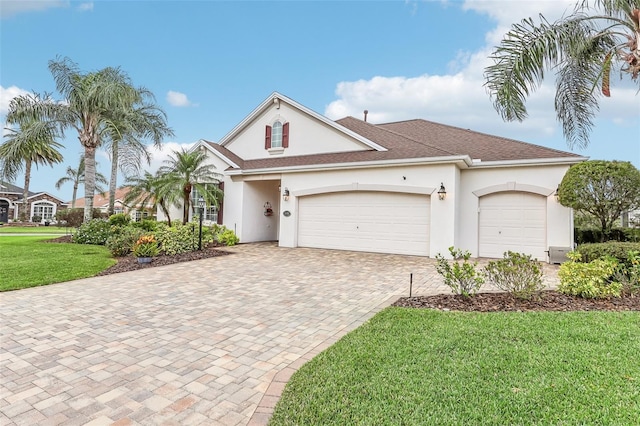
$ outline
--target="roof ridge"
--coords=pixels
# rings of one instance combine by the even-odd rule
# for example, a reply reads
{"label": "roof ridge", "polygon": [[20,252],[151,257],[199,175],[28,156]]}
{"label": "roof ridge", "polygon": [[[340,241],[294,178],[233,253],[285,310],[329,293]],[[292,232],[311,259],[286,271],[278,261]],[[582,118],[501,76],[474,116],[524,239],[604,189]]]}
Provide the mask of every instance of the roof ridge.
{"label": "roof ridge", "polygon": [[480,135],[492,138],[500,139],[506,141],[513,142],[530,146],[537,148],[542,148],[558,153],[575,155],[579,155],[574,153],[544,146],[520,140],[473,130],[466,128],[461,127],[437,122],[420,118],[411,119],[385,123],[380,124],[381,126],[389,124],[389,125],[401,123],[420,121],[443,127],[455,129],[473,134]]}
{"label": "roof ridge", "polygon": [[[405,134],[388,129],[381,127],[380,128],[381,124],[377,124],[369,123],[365,121],[359,119],[351,116],[350,116],[344,118],[351,118],[360,122],[371,126],[378,130],[384,131],[395,135],[403,137],[405,139],[420,145],[425,146],[450,155],[457,155],[457,153],[417,140]],[[397,122],[397,123],[409,121],[415,121],[420,119],[413,119]],[[386,124],[392,124],[391,122]]]}

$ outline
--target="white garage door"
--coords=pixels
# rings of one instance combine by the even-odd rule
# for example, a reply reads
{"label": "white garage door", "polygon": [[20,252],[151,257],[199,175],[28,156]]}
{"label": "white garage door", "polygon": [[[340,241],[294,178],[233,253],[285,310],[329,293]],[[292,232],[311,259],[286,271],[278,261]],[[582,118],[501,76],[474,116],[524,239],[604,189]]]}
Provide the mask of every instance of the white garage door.
{"label": "white garage door", "polygon": [[479,217],[479,256],[483,257],[502,258],[504,252],[509,250],[529,254],[540,260],[546,260],[546,197],[529,193],[513,192],[504,192],[481,197],[479,204],[480,208]]}
{"label": "white garage door", "polygon": [[298,246],[305,247],[321,248],[429,256],[429,226],[430,197],[426,195],[362,191],[360,192],[344,192],[306,196],[299,199]]}

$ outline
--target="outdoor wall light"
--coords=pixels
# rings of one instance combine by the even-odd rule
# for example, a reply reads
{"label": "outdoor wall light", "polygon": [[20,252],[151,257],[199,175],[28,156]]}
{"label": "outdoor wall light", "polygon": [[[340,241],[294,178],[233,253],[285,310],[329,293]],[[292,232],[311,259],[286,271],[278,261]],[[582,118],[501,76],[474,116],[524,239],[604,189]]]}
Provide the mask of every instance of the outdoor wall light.
{"label": "outdoor wall light", "polygon": [[557,187],[555,192],[554,195],[556,202],[559,202],[559,184],[558,187]]}
{"label": "outdoor wall light", "polygon": [[441,185],[438,191],[438,196],[439,200],[444,200],[446,197],[446,190],[442,182]]}
{"label": "outdoor wall light", "polygon": [[283,197],[284,201],[288,201],[289,199],[290,193],[288,189],[289,188],[285,188],[283,193]]}

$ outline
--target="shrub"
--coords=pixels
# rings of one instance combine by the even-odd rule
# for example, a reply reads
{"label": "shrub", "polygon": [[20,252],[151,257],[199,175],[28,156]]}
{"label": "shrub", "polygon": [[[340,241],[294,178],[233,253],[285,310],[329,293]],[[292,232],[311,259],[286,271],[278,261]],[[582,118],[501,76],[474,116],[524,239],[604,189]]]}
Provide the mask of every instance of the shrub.
{"label": "shrub", "polygon": [[503,259],[496,261],[490,261],[483,270],[486,280],[491,282],[500,289],[513,295],[518,298],[529,299],[535,293],[544,289],[542,269],[538,261],[532,259],[531,255],[508,251],[504,253]]}
{"label": "shrub", "polygon": [[619,263],[614,257],[599,258],[587,263],[580,262],[582,256],[578,253],[574,251],[567,254],[570,260],[561,265],[558,273],[560,280],[558,291],[567,294],[574,295],[586,298],[595,298],[620,297],[623,285],[616,282],[612,282],[611,279],[618,267]]}
{"label": "shrub", "polygon": [[[449,247],[449,251],[454,259],[452,264],[439,253],[436,256],[437,264],[436,268],[438,273],[443,276],[445,284],[449,286],[454,294],[460,294],[466,297],[473,295],[479,290],[484,282],[483,277],[476,270],[477,262],[472,263],[468,262],[471,256],[470,252],[457,249],[453,247]],[[462,258],[462,263],[458,262]]]}
{"label": "shrub", "polygon": [[41,222],[42,220],[42,216],[36,215],[34,215],[33,217],[32,215],[31,222],[38,223],[36,222]]}
{"label": "shrub", "polygon": [[576,251],[581,255],[581,260],[584,262],[590,262],[597,259],[603,259],[607,257],[612,257],[629,266],[631,265],[631,261],[628,257],[628,253],[634,251],[640,251],[640,243],[624,242],[605,242],[607,243],[584,244],[578,247]]}
{"label": "shrub", "polygon": [[162,251],[169,255],[173,255],[197,250],[198,246],[198,227],[193,223],[191,223],[184,225],[180,223],[174,223],[171,228],[165,225],[159,226],[155,234],[156,238],[160,242]]}
{"label": "shrub", "polygon": [[148,235],[144,235],[139,238],[133,246],[132,251],[133,255],[137,257],[153,257],[158,255],[160,251],[158,246],[158,242],[152,233]]}
{"label": "shrub", "polygon": [[104,245],[111,232],[111,227],[106,219],[92,219],[91,221],[84,223],[77,229],[72,238],[73,243],[85,244]]}
{"label": "shrub", "polygon": [[111,227],[112,233],[106,241],[106,246],[110,251],[113,256],[118,257],[126,256],[131,252],[134,245],[139,238],[144,235],[145,231],[132,226],[127,226],[125,227]]}
{"label": "shrub", "polygon": [[[77,228],[83,223],[84,215],[84,209],[80,208],[71,208],[67,209],[62,209],[56,212],[55,218],[60,222],[65,222],[66,226],[71,227]],[[101,218],[105,215],[98,209],[94,209],[92,216],[95,220],[97,218]]]}
{"label": "shrub", "polygon": [[130,216],[124,213],[117,213],[119,214],[114,214],[109,217],[109,224],[113,226],[124,226],[128,225],[131,220]]}
{"label": "shrub", "polygon": [[133,222],[131,225],[136,227],[137,228],[145,230],[147,232],[155,232],[157,228],[158,223],[156,220],[150,219],[144,219],[139,222]]}
{"label": "shrub", "polygon": [[630,265],[628,266],[622,263],[618,267],[613,276],[613,280],[622,286],[622,293],[627,294],[640,294],[640,251],[632,251],[627,254],[627,259],[630,259]]}
{"label": "shrub", "polygon": [[231,246],[235,245],[239,243],[239,239],[233,230],[227,229],[222,227],[224,229],[219,232],[215,237],[216,241],[221,244],[227,246]]}

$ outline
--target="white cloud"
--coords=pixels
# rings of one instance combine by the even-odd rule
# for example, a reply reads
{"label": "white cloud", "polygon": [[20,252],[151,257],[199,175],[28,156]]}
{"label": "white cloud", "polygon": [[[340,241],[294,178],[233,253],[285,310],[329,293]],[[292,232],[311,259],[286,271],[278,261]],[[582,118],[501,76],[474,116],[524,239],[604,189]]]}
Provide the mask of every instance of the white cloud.
{"label": "white cloud", "polygon": [[0,3],[0,18],[7,18],[22,13],[42,11],[47,9],[61,7],[69,7],[69,1],[51,0],[2,0]]}
{"label": "white cloud", "polygon": [[170,90],[167,94],[166,98],[170,105],[180,107],[197,106],[197,104],[193,104],[186,95],[180,92],[172,91]]}
{"label": "white cloud", "polygon": [[[463,8],[489,15],[498,24],[486,36],[486,46],[475,52],[459,52],[448,65],[448,74],[411,76],[377,76],[367,80],[338,82],[336,89],[336,100],[325,107],[325,115],[334,120],[348,115],[362,119],[364,109],[368,110],[368,121],[377,123],[419,118],[523,140],[561,136],[561,130],[557,122],[554,107],[554,79],[547,81],[526,100],[529,118],[522,122],[504,122],[495,110],[484,86],[484,70],[491,62],[489,55],[511,24],[524,18],[542,13],[548,20],[555,20],[573,9],[574,1],[493,1],[467,0]],[[603,100],[598,118],[623,123],[637,122],[637,100],[633,85],[622,84],[612,87],[612,98]]]}
{"label": "white cloud", "polygon": [[25,95],[31,93],[27,91],[16,86],[11,86],[7,88],[0,86],[0,115],[5,116],[8,111],[10,102],[13,98],[21,95]]}
{"label": "white cloud", "polygon": [[87,3],[82,3],[76,8],[80,11],[93,11],[94,7],[94,2],[85,2]]}

